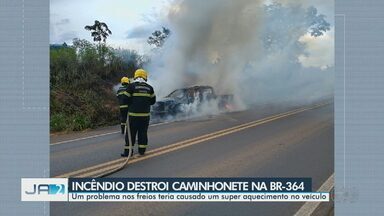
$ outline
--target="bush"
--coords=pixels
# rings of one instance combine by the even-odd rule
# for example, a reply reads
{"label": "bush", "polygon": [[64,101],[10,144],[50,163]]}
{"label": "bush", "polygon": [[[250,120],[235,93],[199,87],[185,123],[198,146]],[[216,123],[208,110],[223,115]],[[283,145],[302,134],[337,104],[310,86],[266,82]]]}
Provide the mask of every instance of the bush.
{"label": "bush", "polygon": [[73,131],[80,131],[85,129],[93,127],[92,126],[92,124],[88,116],[81,114],[75,114],[72,118],[72,120],[70,128]]}
{"label": "bush", "polygon": [[66,116],[62,113],[59,113],[51,115],[50,120],[50,127],[51,131],[61,131],[66,130],[68,125]]}
{"label": "bush", "polygon": [[51,86],[50,97],[50,124],[52,132],[61,131],[77,131],[102,126],[118,124],[119,120],[118,118],[119,114],[118,103],[112,87],[118,82],[122,76],[132,75],[135,70],[143,64],[143,58],[136,51],[120,49],[116,50],[102,43],[98,44],[93,44],[85,40],[74,39],[73,46],[51,46],[50,53],[50,82]]}

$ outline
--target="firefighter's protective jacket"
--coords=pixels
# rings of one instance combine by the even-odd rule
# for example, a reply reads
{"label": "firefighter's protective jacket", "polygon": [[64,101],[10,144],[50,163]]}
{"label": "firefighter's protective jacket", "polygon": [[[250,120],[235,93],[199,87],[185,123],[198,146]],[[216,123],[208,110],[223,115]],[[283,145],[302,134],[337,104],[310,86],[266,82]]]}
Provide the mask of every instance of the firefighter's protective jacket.
{"label": "firefighter's protective jacket", "polygon": [[129,112],[129,116],[134,116],[143,117],[150,116],[150,106],[154,104],[156,101],[156,97],[152,86],[151,86],[145,82],[135,82],[127,86],[128,99],[128,103],[129,107],[128,112]]}
{"label": "firefighter's protective jacket", "polygon": [[120,107],[121,108],[128,108],[129,96],[129,94],[127,92],[127,88],[129,84],[123,84],[118,90],[116,95],[118,99]]}

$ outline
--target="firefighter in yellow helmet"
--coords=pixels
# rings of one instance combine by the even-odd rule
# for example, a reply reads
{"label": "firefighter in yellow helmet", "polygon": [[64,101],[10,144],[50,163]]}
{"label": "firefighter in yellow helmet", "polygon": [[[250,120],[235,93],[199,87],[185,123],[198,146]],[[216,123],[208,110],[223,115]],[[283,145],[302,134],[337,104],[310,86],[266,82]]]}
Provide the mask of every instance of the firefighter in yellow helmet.
{"label": "firefighter in yellow helmet", "polygon": [[[139,69],[135,71],[133,84],[132,82],[127,88],[128,98],[128,105],[129,126],[131,134],[132,147],[134,146],[137,134],[138,140],[138,151],[140,155],[144,155],[147,147],[148,141],[147,132],[149,124],[150,118],[150,106],[156,102],[156,97],[152,86],[147,83],[147,78],[148,76],[146,71],[142,69]],[[128,133],[126,133],[125,138],[125,146],[124,153],[120,155],[123,157],[127,157],[130,150],[133,154],[133,149],[129,149]]]}
{"label": "firefighter in yellow helmet", "polygon": [[129,84],[130,83],[128,77],[122,77],[121,80],[121,85],[118,90],[116,95],[117,97],[118,98],[120,111],[121,133],[124,134],[125,127],[126,125],[128,110],[128,95],[127,91],[126,91]]}

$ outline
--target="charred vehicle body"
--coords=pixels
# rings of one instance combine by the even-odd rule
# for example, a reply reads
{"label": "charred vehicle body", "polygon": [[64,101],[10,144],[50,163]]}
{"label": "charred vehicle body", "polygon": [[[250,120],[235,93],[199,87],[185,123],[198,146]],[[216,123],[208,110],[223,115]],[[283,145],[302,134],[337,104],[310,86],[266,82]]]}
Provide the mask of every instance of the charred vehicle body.
{"label": "charred vehicle body", "polygon": [[[201,108],[202,104],[208,104],[211,106],[217,106],[217,110],[224,111],[230,110],[233,99],[233,95],[216,95],[213,88],[210,86],[194,86],[192,87],[179,89],[175,90],[163,99],[156,102],[152,107],[151,115],[155,118],[164,118],[178,116],[187,116],[191,114],[191,112],[198,112]],[[194,109],[188,109],[192,107]]]}

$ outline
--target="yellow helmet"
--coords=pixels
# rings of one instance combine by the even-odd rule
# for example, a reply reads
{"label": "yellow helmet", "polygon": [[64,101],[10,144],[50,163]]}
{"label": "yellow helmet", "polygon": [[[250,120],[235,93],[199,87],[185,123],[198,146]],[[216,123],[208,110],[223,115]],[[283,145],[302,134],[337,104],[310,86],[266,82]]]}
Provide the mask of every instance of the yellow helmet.
{"label": "yellow helmet", "polygon": [[139,69],[135,71],[134,75],[134,79],[141,77],[142,78],[146,80],[147,80],[147,73],[146,71],[142,69]]}
{"label": "yellow helmet", "polygon": [[121,80],[121,84],[128,84],[130,82],[128,77],[122,77]]}

